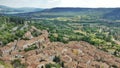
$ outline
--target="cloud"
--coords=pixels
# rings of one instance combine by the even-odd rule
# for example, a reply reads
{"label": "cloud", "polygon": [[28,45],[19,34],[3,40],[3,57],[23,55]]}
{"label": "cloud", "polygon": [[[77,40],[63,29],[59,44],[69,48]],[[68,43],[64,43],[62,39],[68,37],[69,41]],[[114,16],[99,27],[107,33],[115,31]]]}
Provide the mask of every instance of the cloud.
{"label": "cloud", "polygon": [[16,0],[0,0],[0,5],[4,5],[14,7],[35,7],[44,8],[59,7],[120,7],[120,0],[18,0],[20,1]]}
{"label": "cloud", "polygon": [[61,0],[18,0],[20,1],[16,0],[0,0],[0,5],[4,5],[12,7],[37,7],[42,8],[40,7],[44,8],[48,8],[56,6],[60,4]]}
{"label": "cloud", "polygon": [[49,2],[60,2],[62,0],[46,0]]}
{"label": "cloud", "polygon": [[65,7],[63,6],[70,7],[120,7],[120,0],[62,0],[62,2],[60,6],[62,6]]}

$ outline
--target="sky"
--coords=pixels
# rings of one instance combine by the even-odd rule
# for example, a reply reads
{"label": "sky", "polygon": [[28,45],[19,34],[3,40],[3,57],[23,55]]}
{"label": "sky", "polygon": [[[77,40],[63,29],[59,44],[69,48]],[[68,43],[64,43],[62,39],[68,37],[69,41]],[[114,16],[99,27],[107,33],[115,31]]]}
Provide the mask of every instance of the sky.
{"label": "sky", "polygon": [[120,7],[120,0],[0,0],[0,5],[5,5],[6,6],[18,8],[23,7],[31,7],[42,8],[46,8],[61,7],[89,7],[93,8],[100,7]]}

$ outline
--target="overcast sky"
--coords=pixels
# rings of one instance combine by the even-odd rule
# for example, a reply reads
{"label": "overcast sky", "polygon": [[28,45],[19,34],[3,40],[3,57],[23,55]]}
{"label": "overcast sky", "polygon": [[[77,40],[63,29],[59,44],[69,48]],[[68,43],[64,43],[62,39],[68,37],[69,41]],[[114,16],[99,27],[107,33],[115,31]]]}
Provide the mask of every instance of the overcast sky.
{"label": "overcast sky", "polygon": [[32,7],[45,8],[60,7],[120,7],[120,0],[0,0],[0,5],[4,5],[12,7]]}

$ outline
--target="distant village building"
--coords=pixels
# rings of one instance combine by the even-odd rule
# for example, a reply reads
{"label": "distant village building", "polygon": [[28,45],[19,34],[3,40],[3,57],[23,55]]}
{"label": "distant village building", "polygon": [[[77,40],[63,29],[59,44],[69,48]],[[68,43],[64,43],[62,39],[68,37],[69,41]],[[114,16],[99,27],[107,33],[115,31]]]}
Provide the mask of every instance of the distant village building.
{"label": "distant village building", "polygon": [[30,31],[28,31],[24,34],[23,38],[30,39],[34,38],[33,37]]}

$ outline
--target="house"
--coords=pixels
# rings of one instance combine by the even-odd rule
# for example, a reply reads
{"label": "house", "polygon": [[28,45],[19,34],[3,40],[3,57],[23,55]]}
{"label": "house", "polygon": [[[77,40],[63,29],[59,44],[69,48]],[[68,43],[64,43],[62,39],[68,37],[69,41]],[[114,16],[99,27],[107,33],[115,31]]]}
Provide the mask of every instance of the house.
{"label": "house", "polygon": [[17,43],[17,48],[18,50],[22,50],[24,45],[25,45],[26,41],[24,40],[19,40]]}
{"label": "house", "polygon": [[16,49],[16,45],[17,41],[15,40],[16,41],[12,42],[9,43],[5,46],[1,48],[0,49],[0,50],[2,54],[2,56],[10,54],[10,53]]}
{"label": "house", "polygon": [[45,65],[46,64],[40,64],[35,68],[46,68]]}
{"label": "house", "polygon": [[33,37],[30,31],[27,31],[24,35],[23,37],[28,39],[32,39]]}
{"label": "house", "polygon": [[72,62],[72,58],[70,56],[66,55],[64,56],[63,57],[62,55],[61,60],[66,63]]}
{"label": "house", "polygon": [[[65,68],[77,68],[77,62],[71,61],[73,62],[65,63]],[[78,66],[78,68],[79,68],[79,67]],[[81,67],[80,66],[80,68],[81,68]]]}
{"label": "house", "polygon": [[[5,55],[6,54],[10,54],[12,50],[13,51],[16,49],[21,50],[25,50],[23,49],[27,48],[32,45],[37,43],[41,43],[41,44],[46,42],[44,41],[48,39],[48,32],[45,30],[41,32],[43,33],[43,34],[37,37],[32,38],[31,33],[29,32],[26,33],[26,35],[30,35],[29,39],[30,38],[32,39],[28,40],[20,40],[16,41],[16,40],[13,42],[8,43],[7,45],[1,48],[0,47],[1,56]],[[35,45],[39,47],[41,46]]]}
{"label": "house", "polygon": [[[41,43],[43,43],[45,40],[44,36],[40,35],[40,36],[32,38],[29,40],[19,40],[17,43],[17,48],[22,50],[29,47],[34,44]],[[40,47],[38,45],[35,46]]]}

